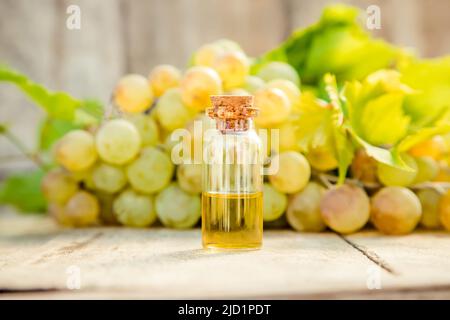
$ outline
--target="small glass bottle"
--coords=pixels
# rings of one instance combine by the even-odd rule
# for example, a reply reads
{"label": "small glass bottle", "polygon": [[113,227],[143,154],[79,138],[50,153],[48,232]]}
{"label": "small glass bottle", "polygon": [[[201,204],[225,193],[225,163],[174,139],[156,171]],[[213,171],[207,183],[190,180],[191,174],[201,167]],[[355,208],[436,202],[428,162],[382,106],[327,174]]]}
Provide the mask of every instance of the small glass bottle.
{"label": "small glass bottle", "polygon": [[257,109],[253,107],[253,96],[230,96],[221,95],[217,96],[211,96],[212,108],[207,110],[208,115],[216,121],[216,129],[210,131],[205,135],[203,152],[204,160],[202,206],[202,239],[204,248],[243,249],[255,249],[261,247],[263,230],[262,195],[263,178],[262,173],[262,147],[261,142],[253,126],[253,119],[257,114]]}

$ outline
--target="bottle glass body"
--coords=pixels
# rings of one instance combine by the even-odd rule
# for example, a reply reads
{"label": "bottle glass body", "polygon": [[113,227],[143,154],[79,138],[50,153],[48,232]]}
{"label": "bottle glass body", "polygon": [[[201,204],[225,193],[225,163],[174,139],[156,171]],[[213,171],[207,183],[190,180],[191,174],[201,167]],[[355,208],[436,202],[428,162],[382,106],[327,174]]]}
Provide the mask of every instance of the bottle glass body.
{"label": "bottle glass body", "polygon": [[262,187],[263,183],[261,153],[261,142],[253,127],[252,119],[245,119],[230,127],[225,120],[216,120],[218,127],[205,137],[204,152],[202,208],[202,233],[203,247],[208,248],[249,249],[259,248],[262,244],[263,221],[262,206]]}

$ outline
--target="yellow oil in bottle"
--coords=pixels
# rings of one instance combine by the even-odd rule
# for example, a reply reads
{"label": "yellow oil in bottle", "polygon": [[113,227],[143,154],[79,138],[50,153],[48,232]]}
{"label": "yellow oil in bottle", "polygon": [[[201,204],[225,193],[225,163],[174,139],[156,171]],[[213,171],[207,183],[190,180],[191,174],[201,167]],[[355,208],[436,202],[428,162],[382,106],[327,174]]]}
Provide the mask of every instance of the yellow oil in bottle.
{"label": "yellow oil in bottle", "polygon": [[203,245],[205,248],[228,249],[256,249],[262,246],[263,225],[262,202],[262,192],[233,194],[204,192],[202,196],[202,235]]}

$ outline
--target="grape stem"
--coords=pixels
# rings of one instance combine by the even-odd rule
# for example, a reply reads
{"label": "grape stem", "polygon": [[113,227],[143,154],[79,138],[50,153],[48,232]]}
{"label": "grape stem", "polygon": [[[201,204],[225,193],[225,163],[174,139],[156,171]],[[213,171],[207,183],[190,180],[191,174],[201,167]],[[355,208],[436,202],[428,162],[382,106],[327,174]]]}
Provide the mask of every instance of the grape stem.
{"label": "grape stem", "polygon": [[27,148],[18,137],[13,134],[9,129],[4,129],[6,130],[2,133],[6,138],[8,140],[24,155],[33,162],[39,167],[43,169],[45,169],[45,167],[44,163],[37,153],[30,152]]}

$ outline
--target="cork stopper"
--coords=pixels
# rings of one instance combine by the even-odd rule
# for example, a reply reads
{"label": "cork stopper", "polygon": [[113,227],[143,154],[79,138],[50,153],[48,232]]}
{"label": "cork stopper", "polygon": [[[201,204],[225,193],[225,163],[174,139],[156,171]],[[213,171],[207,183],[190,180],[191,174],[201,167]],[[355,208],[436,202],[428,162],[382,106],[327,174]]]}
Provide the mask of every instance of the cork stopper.
{"label": "cork stopper", "polygon": [[237,96],[239,95],[216,95],[210,97],[212,104],[212,108],[207,109],[207,113],[210,117],[214,119],[231,120],[243,120],[255,117],[258,113],[258,109],[253,107],[253,96],[247,95]]}

